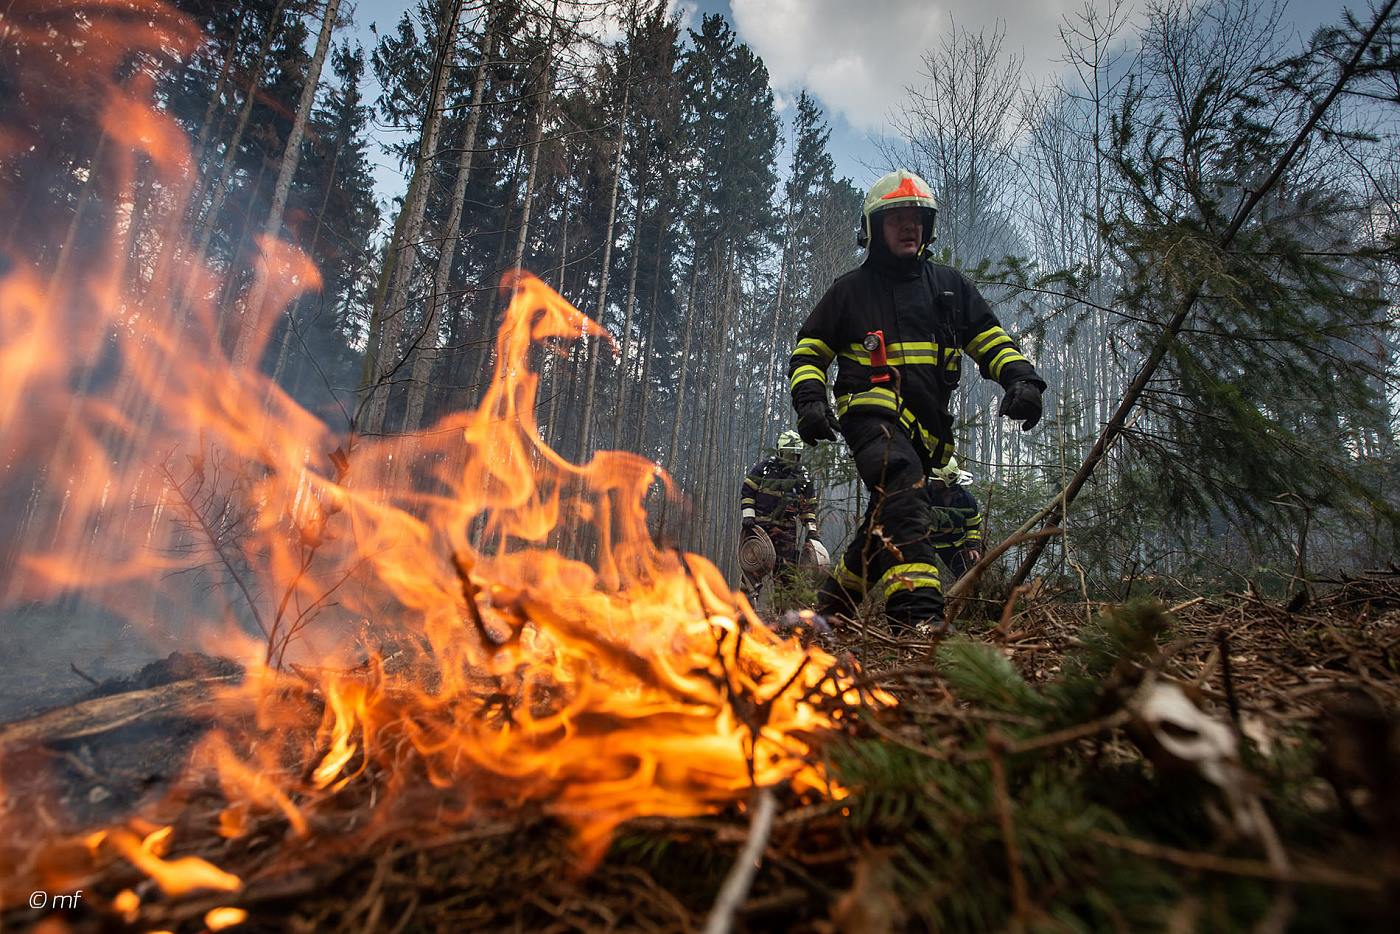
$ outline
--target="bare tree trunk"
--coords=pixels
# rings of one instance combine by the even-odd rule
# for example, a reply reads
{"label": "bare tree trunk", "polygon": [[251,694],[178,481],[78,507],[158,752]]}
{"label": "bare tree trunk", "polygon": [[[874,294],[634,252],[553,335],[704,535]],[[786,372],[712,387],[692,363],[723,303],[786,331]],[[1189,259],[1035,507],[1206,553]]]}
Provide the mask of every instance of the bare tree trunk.
{"label": "bare tree trunk", "polygon": [[[773,391],[777,354],[779,326],[782,314],[791,237],[792,204],[789,198],[786,212],[783,241],[778,281],[773,310],[771,335],[768,345],[767,370],[764,381],[764,396],[761,434],[768,432],[772,421]],[[758,441],[761,447],[765,438],[761,436]]]}
{"label": "bare tree trunk", "polygon": [[614,447],[622,447],[621,424],[627,401],[627,384],[630,365],[632,320],[635,304],[637,278],[640,260],[643,219],[642,203],[645,184],[644,178],[639,184],[634,202],[634,220],[631,258],[627,294],[624,304],[624,315],[622,327],[622,341],[614,396],[615,406],[611,429],[611,442]]}
{"label": "bare tree trunk", "polygon": [[[622,171],[626,124],[630,102],[631,69],[630,64],[624,85],[624,95],[614,147],[614,167],[601,267],[599,289],[594,315],[600,326],[605,315],[618,195]],[[586,458],[590,449],[595,387],[602,341],[594,338],[589,344],[589,362],[585,385],[577,459],[581,464]]]}
{"label": "bare tree trunk", "polygon": [[652,360],[655,356],[655,332],[660,303],[658,298],[663,264],[665,237],[667,226],[667,211],[662,207],[658,224],[656,251],[657,250],[653,273],[653,307],[649,316],[646,340],[646,351],[642,360],[642,370],[639,377],[639,384],[641,388],[641,397],[635,437],[632,448],[642,453],[646,438],[648,411],[651,394],[650,377]]}
{"label": "bare tree trunk", "polygon": [[[696,501],[702,505],[698,514],[702,517],[697,530],[700,536],[696,550],[703,555],[711,543],[714,521],[717,476],[728,474],[721,449],[723,445],[719,431],[733,405],[733,398],[725,398],[725,411],[717,410],[718,400],[717,394],[703,393],[708,403],[704,406],[705,420],[705,441],[701,454],[700,490]],[[726,250],[724,281],[719,291],[720,317],[716,325],[709,352],[709,375],[711,388],[729,384],[729,332],[733,306],[735,276],[733,267],[735,258],[732,246]]]}
{"label": "bare tree trunk", "polygon": [[240,14],[236,28],[223,62],[219,76],[211,96],[192,150],[191,166],[196,173],[192,188],[189,207],[193,210],[203,196],[203,168],[207,154],[206,150],[209,138],[213,130],[214,118],[228,82],[233,62],[238,53],[243,32],[249,13],[246,9]]}
{"label": "bare tree trunk", "polygon": [[[545,442],[556,450],[560,447],[557,432],[560,394],[559,385],[562,381],[561,371],[567,368],[571,376],[573,372],[572,357],[577,345],[571,348],[569,357],[562,358],[552,354],[549,362],[550,370],[550,384],[549,406],[544,437]],[[566,293],[569,217],[569,191],[566,183],[564,194],[559,255],[559,265],[555,281],[561,295]]]}
{"label": "bare tree trunk", "polygon": [[[343,134],[336,139],[335,149],[312,235],[305,249],[307,255],[315,257],[324,227],[325,217],[331,196],[335,190],[340,157],[347,141],[343,138]],[[290,351],[292,342],[300,326],[298,310],[305,306],[307,300],[303,297],[295,302],[288,310],[288,325],[283,332],[283,338],[279,346],[278,356],[271,373],[271,382],[275,384],[281,380]]]}
{"label": "bare tree trunk", "polygon": [[[540,151],[546,117],[551,79],[554,40],[557,23],[558,0],[554,0],[551,14],[550,27],[540,78],[540,97],[533,109],[525,187],[523,194],[520,222],[510,268],[521,269],[528,240]],[[487,368],[490,364],[491,353],[482,353],[476,381],[478,385],[483,385],[488,377]],[[494,310],[499,297],[492,304],[494,322]]]}
{"label": "bare tree trunk", "polygon": [[666,468],[676,475],[676,460],[678,449],[681,422],[685,409],[685,396],[691,343],[695,320],[694,303],[700,263],[698,244],[693,259],[686,308],[686,323],[679,363],[679,370],[676,401],[666,462]]}
{"label": "bare tree trunk", "polygon": [[[299,163],[305,128],[331,42],[340,0],[327,0],[322,26],[299,99],[298,106],[281,158],[269,214],[264,229],[264,237],[270,239],[280,237],[285,208]],[[249,365],[255,346],[261,349],[267,278],[259,276],[245,304],[244,318],[240,325],[232,359],[235,366],[242,367]]]}
{"label": "bare tree trunk", "polygon": [[407,409],[402,427],[406,433],[421,428],[429,378],[437,355],[437,340],[435,334],[441,309],[447,303],[446,292],[461,235],[460,229],[466,194],[473,167],[473,152],[484,106],[482,100],[488,67],[494,57],[497,25],[492,5],[488,4],[483,14],[486,23],[482,46],[482,57],[474,74],[470,100],[470,111],[461,139],[457,173],[452,194],[451,205],[441,241],[438,263],[434,274],[424,329],[425,337],[414,358],[407,394]]}
{"label": "bare tree trunk", "polygon": [[[474,391],[479,399],[483,376],[489,368],[496,329],[495,316],[499,298],[499,289],[494,287],[483,290],[477,314],[473,316],[478,337],[469,353],[465,354],[461,365],[463,386],[459,393],[462,406],[471,405]],[[493,271],[493,278],[497,280],[503,267],[510,233],[509,223],[502,223],[494,258],[489,268]],[[511,190],[512,208],[506,212],[513,211],[514,193],[529,147],[519,147],[510,169],[508,186]]]}
{"label": "bare tree trunk", "polygon": [[444,11],[434,65],[432,85],[419,142],[413,175],[403,209],[396,221],[395,236],[386,253],[386,263],[381,271],[371,312],[370,330],[362,374],[360,411],[356,414],[357,430],[364,433],[378,433],[383,429],[391,379],[404,361],[398,358],[397,343],[402,331],[406,286],[416,258],[423,217],[432,183],[433,163],[437,156],[437,142],[458,27],[465,0],[454,0]]}
{"label": "bare tree trunk", "polygon": [[[191,253],[193,268],[200,266],[228,191],[239,148],[259,92],[268,54],[281,22],[285,0],[279,0],[271,16],[269,28],[261,44],[234,132],[227,145],[218,177],[212,190],[211,200],[197,226],[196,244]],[[190,207],[193,216],[199,209],[199,204],[192,200]]]}

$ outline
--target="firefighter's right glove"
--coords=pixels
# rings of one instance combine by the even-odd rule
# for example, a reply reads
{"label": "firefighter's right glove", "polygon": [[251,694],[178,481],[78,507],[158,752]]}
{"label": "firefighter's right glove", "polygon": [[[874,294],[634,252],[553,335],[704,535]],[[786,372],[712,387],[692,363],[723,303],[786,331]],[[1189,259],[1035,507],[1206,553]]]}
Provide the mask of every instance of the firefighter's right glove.
{"label": "firefighter's right glove", "polygon": [[838,439],[839,424],[829,405],[823,400],[813,400],[800,404],[797,410],[798,418],[798,432],[804,442],[809,445],[815,445],[821,440],[834,441]]}
{"label": "firefighter's right glove", "polygon": [[997,415],[1022,421],[1022,431],[1029,431],[1041,420],[1042,411],[1041,390],[1036,384],[1026,380],[1019,380],[1006,389]]}
{"label": "firefighter's right glove", "polygon": [[756,526],[756,518],[752,516],[746,516],[742,518],[742,527],[745,532],[748,532]]}

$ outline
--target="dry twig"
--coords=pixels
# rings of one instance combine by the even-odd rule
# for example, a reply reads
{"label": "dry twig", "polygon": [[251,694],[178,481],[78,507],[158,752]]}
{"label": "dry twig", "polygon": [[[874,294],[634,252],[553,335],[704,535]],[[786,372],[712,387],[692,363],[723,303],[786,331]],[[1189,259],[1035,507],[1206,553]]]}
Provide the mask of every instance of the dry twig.
{"label": "dry twig", "polygon": [[749,891],[771,832],[776,809],[776,799],[771,788],[763,788],[756,792],[750,835],[723,884],[703,930],[704,934],[726,934],[732,929],[734,917]]}

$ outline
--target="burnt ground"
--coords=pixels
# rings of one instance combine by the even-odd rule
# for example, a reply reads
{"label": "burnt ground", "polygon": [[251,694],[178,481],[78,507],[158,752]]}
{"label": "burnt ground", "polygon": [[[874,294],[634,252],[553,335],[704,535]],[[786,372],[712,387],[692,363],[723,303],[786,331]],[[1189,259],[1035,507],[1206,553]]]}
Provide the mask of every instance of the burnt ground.
{"label": "burnt ground", "polygon": [[[1400,670],[1400,574],[1386,570],[1336,582],[1320,596],[1283,604],[1249,593],[1166,600],[1172,624],[1148,662],[1124,659],[1101,679],[1136,684],[1143,673],[1180,686],[1207,714],[1236,725],[1246,741],[1250,786],[1273,819],[1283,856],[1228,829],[1220,796],[1196,777],[1149,764],[1120,705],[1102,704],[1098,715],[1058,729],[948,671],[934,641],[892,638],[876,620],[837,635],[831,647],[860,659],[868,681],[897,695],[901,706],[878,716],[854,713],[845,738],[863,757],[846,802],[799,801],[782,792],[761,869],[736,910],[736,930],[863,931],[1018,928],[1224,930],[1391,930],[1400,912]],[[90,901],[65,917],[84,931],[122,927],[111,899],[128,885],[143,896],[137,927],[202,931],[207,910],[234,904],[250,913],[241,930],[693,930],[702,927],[752,825],[738,809],[697,820],[641,819],[621,829],[602,864],[581,873],[566,829],[528,808],[483,809],[469,822],[437,826],[418,818],[341,836],[365,810],[369,777],[346,790],[312,842],[295,843],[277,814],[265,815],[241,841],[223,841],[209,831],[222,800],[208,787],[187,793],[177,817],[181,855],[201,855],[246,880],[240,893],[163,897],[127,863],[109,857],[83,879]],[[54,835],[110,822],[164,799],[209,720],[172,711],[85,736],[0,748],[0,783],[6,802],[39,801]],[[1031,595],[989,620],[966,619],[962,628],[1005,658],[1026,683],[1052,697],[1085,646],[1085,605]],[[177,656],[108,684],[106,691],[150,690],[166,680],[232,674],[220,661]],[[453,798],[423,781],[405,804],[421,816]],[[55,915],[17,905],[12,886],[4,926],[22,928]]]}

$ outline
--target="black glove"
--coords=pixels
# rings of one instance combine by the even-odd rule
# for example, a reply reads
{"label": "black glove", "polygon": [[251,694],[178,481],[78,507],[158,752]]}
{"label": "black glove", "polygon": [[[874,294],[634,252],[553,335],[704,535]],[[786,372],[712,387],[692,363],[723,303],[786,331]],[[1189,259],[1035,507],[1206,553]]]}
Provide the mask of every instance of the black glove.
{"label": "black glove", "polygon": [[1036,384],[1026,380],[1019,380],[1006,389],[997,415],[1023,421],[1022,430],[1027,431],[1033,428],[1041,419],[1042,411],[1041,390]]}
{"label": "black glove", "polygon": [[797,430],[803,441],[809,445],[814,445],[821,440],[836,441],[838,437],[839,423],[826,402],[813,400],[799,404],[797,408],[798,419]]}
{"label": "black glove", "polygon": [[742,518],[742,526],[745,531],[752,529],[756,524],[756,518],[752,516],[746,516]]}

